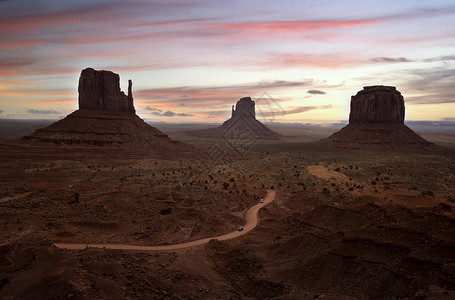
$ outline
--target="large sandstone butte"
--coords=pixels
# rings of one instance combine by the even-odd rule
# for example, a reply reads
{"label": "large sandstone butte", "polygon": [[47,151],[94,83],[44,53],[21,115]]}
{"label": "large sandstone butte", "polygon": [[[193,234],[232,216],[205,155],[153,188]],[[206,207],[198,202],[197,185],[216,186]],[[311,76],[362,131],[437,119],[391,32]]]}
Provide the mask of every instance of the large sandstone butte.
{"label": "large sandstone butte", "polygon": [[351,97],[351,107],[349,119],[349,124],[325,140],[338,143],[381,145],[396,146],[415,145],[422,146],[431,144],[413,131],[404,124],[405,110],[404,99],[400,92],[393,86],[386,86],[378,85],[376,86],[366,86],[354,96]]}
{"label": "large sandstone butte", "polygon": [[56,122],[45,128],[39,129],[32,134],[19,140],[7,143],[9,145],[22,146],[28,149],[48,149],[52,153],[59,153],[54,150],[57,149],[72,152],[95,150],[102,153],[106,151],[110,153],[125,153],[129,155],[142,154],[154,154],[160,156],[166,156],[191,150],[192,146],[171,139],[165,134],[146,123],[135,114],[132,92],[132,83],[129,79],[128,96],[120,90],[119,75],[109,71],[97,71],[91,68],[82,70],[79,82],[79,109],[70,114],[63,119]]}
{"label": "large sandstone butte", "polygon": [[132,81],[129,79],[128,95],[125,95],[120,89],[120,79],[119,75],[112,72],[103,70],[97,71],[91,68],[87,68],[82,71],[79,81],[78,94],[79,92],[79,108],[82,109],[98,110],[121,111],[135,113],[135,110],[133,105],[132,86]]}
{"label": "large sandstone butte", "polygon": [[255,108],[255,102],[249,97],[243,97],[236,103],[235,108],[232,105],[232,113],[231,118],[224,122],[220,127],[212,129],[200,130],[188,132],[188,134],[199,136],[202,136],[214,138],[223,138],[229,140],[255,140],[280,139],[281,135],[273,131],[256,119]]}
{"label": "large sandstone butte", "polygon": [[245,97],[237,101],[236,105],[232,107],[232,111],[231,118],[224,122],[220,127],[224,131],[223,135],[228,138],[235,139],[279,139],[281,135],[271,130],[266,126],[257,120],[256,121],[255,106],[255,102],[249,97]]}

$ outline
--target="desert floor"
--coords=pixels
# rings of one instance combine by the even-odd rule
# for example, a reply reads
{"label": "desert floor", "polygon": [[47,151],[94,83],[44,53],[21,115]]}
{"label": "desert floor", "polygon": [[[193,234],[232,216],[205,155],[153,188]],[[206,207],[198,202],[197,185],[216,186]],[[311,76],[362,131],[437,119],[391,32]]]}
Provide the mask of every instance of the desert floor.
{"label": "desert floor", "polygon": [[[172,137],[192,143],[198,150],[199,155],[169,159],[150,157],[114,157],[106,155],[69,157],[39,153],[35,155],[3,156],[0,163],[0,299],[239,299],[401,299],[455,299],[455,153],[453,149],[436,146],[422,149],[403,148],[342,148],[318,142],[324,132],[296,131],[283,141],[221,142],[187,136],[180,127],[163,126],[162,130]],[[69,250],[56,248],[52,243],[116,243],[136,245],[170,245],[230,233],[245,223],[244,213],[267,195],[267,190],[276,191],[276,200],[259,210],[259,226],[238,238],[223,241],[211,240],[207,244],[179,250],[161,251],[135,251],[100,249]]]}

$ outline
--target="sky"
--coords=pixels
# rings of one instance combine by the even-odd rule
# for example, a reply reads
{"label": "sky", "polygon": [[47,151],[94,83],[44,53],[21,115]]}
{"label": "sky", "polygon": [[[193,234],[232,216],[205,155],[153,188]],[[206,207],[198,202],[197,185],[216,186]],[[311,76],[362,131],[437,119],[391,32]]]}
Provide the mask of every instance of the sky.
{"label": "sky", "polygon": [[366,85],[395,85],[405,98],[406,120],[455,120],[455,8],[455,0],[439,0],[356,0],[280,1],[258,0],[120,1],[90,0],[67,1],[47,0],[0,0],[0,119],[56,119],[64,117],[78,108],[77,85],[81,70],[88,67],[100,70],[110,70],[120,75],[122,91],[127,91],[128,79],[132,79],[134,102],[137,113],[144,120],[160,122],[201,122],[220,123],[230,117],[231,107],[240,98],[250,96],[256,103],[257,119],[268,122],[328,123],[348,120],[350,98]]}

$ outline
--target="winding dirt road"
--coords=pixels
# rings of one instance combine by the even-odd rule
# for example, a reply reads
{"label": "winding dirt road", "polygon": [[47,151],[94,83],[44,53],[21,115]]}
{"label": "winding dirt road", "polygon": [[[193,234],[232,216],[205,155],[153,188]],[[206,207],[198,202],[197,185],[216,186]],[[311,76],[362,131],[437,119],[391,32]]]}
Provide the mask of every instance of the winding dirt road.
{"label": "winding dirt road", "polygon": [[247,210],[245,218],[246,222],[242,231],[235,231],[219,236],[206,238],[180,244],[157,246],[134,245],[126,244],[88,244],[66,243],[54,243],[55,246],[59,248],[73,250],[82,250],[88,248],[101,248],[117,250],[153,251],[169,251],[187,248],[202,245],[208,243],[211,239],[222,240],[229,240],[243,235],[254,229],[258,224],[258,213],[261,208],[270,203],[275,199],[276,192],[269,189],[263,203],[259,203],[251,207]]}

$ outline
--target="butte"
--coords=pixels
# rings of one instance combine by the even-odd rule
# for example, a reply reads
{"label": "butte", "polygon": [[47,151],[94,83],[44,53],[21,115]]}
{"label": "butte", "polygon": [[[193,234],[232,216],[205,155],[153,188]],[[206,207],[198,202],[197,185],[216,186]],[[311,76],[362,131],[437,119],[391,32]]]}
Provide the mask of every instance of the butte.
{"label": "butte", "polygon": [[132,81],[129,79],[128,92],[127,96],[120,89],[120,78],[118,74],[104,70],[98,71],[91,68],[83,69],[79,79],[78,94],[79,109],[70,114],[63,119],[56,122],[45,128],[39,129],[33,133],[18,140],[6,143],[5,147],[17,147],[13,151],[24,151],[30,153],[37,152],[53,154],[73,155],[78,156],[86,154],[93,154],[113,156],[119,155],[123,156],[147,155],[165,157],[192,151],[193,147],[184,143],[170,139],[167,135],[146,123],[136,115],[133,103],[132,86]]}
{"label": "butte", "polygon": [[277,140],[281,138],[281,135],[273,131],[256,119],[255,106],[255,102],[249,97],[243,97],[236,104],[232,106],[231,118],[225,121],[222,125],[216,128],[186,132],[189,134],[197,136],[215,138],[223,138],[229,140]]}
{"label": "butte", "polygon": [[405,112],[404,98],[398,90],[392,86],[387,86],[378,85],[374,86],[366,86],[354,96],[351,97],[349,121],[349,124],[323,141],[334,142],[341,145],[377,145],[394,147],[405,146],[427,146],[432,144],[417,134],[404,124]]}

